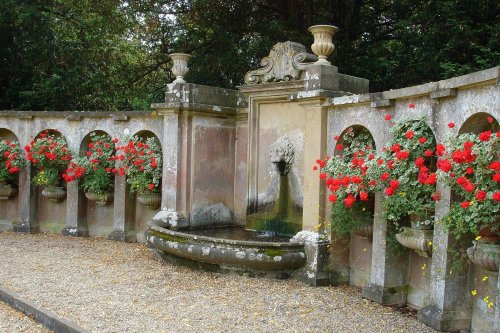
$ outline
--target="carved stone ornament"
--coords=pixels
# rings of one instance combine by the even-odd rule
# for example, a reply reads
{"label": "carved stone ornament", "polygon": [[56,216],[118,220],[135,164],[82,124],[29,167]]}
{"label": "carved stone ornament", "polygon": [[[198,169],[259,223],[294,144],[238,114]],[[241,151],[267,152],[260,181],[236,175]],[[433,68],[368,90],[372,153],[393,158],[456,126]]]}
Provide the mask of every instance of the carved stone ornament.
{"label": "carved stone ornament", "polygon": [[396,234],[396,239],[399,243],[405,247],[413,250],[419,255],[423,257],[432,257],[432,248],[431,244],[433,237],[433,230],[429,230],[415,229],[407,227],[403,227],[404,231],[400,233]]}
{"label": "carved stone ornament", "polygon": [[263,58],[260,64],[262,68],[248,72],[245,76],[245,84],[256,84],[268,82],[274,82],[294,80],[299,79],[302,71],[310,64],[318,60],[318,59],[315,55],[307,53],[305,46],[298,43],[287,41],[287,42],[275,44],[271,50],[269,56]]}
{"label": "carved stone ornament", "polygon": [[269,149],[270,159],[275,166],[279,174],[286,175],[290,172],[294,160],[295,150],[294,146],[287,136],[283,136],[278,138],[275,142],[270,145]]}

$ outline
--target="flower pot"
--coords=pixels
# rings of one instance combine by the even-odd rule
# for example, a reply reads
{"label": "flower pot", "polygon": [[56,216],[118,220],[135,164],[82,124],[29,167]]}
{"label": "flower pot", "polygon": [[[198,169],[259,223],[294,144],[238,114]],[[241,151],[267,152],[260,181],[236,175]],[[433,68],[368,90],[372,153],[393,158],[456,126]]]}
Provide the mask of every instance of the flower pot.
{"label": "flower pot", "polygon": [[359,235],[357,236],[368,238],[372,238],[373,232],[373,224],[371,224],[365,223],[367,224],[363,224],[354,230],[354,234]]}
{"label": "flower pot", "polygon": [[423,257],[430,257],[432,254],[432,248],[431,244],[433,237],[433,230],[412,229],[414,228],[403,227],[403,232],[396,234],[396,238],[399,243],[403,246],[410,249],[414,250],[417,254]]}
{"label": "flower pot", "polygon": [[85,195],[87,199],[91,201],[95,201],[97,205],[102,206],[106,206],[110,204],[113,200],[114,196],[113,192],[108,192],[103,194],[99,194],[92,192],[85,192]]}
{"label": "flower pot", "polygon": [[[500,244],[500,236],[499,232],[495,232],[490,229],[492,228],[486,227],[484,228],[483,228],[479,231],[478,236],[480,236],[479,241],[481,243],[496,244]],[[498,220],[497,223],[500,223]]]}
{"label": "flower pot", "polygon": [[474,245],[473,247],[467,249],[467,253],[471,261],[475,264],[483,268],[488,271],[494,272],[498,272],[499,268],[500,260],[500,245],[479,242],[473,241]]}
{"label": "flower pot", "polygon": [[46,186],[42,191],[42,195],[51,201],[55,202],[59,202],[66,198],[66,191],[64,187],[56,186]]}
{"label": "flower pot", "polygon": [[142,204],[143,204],[152,209],[156,209],[160,207],[161,203],[161,197],[160,193],[152,192],[154,193],[138,193],[137,198],[138,201]]}
{"label": "flower pot", "polygon": [[8,184],[0,184],[0,200],[7,200],[10,198],[14,197],[17,193],[17,189]]}

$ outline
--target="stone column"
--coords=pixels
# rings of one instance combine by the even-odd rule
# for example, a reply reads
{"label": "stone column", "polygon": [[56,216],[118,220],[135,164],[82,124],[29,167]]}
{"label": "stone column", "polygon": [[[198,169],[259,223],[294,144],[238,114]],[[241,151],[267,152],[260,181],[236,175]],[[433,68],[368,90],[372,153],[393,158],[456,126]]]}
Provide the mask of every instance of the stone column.
{"label": "stone column", "polygon": [[26,167],[21,169],[19,173],[18,213],[19,215],[18,222],[14,225],[13,230],[16,232],[23,232],[30,233],[38,232],[38,228],[36,216],[37,208],[37,199],[36,186],[31,183],[31,166]]}
{"label": "stone column", "polygon": [[495,302],[495,312],[494,325],[493,332],[500,332],[500,270],[498,274],[496,293]]}
{"label": "stone column", "polygon": [[386,240],[387,230],[389,222],[383,219],[383,201],[382,193],[379,192],[375,194],[375,207],[373,233],[373,247],[371,269],[370,283],[362,290],[362,297],[369,299],[380,304],[389,305],[406,305],[406,295],[408,268],[408,255],[403,255],[397,256],[387,245]]}
{"label": "stone column", "polygon": [[[450,272],[450,267],[453,260],[457,260],[454,256],[453,248],[456,246],[456,241],[445,229],[441,223],[437,223],[434,228],[433,243],[433,251],[431,272],[430,293],[430,304],[419,310],[418,320],[438,330],[448,331],[463,330],[469,329],[472,315],[470,291],[468,277],[469,277],[467,263],[462,263],[466,266],[465,273],[455,272]],[[436,190],[441,192],[441,200],[436,203],[436,220],[441,219],[449,210],[451,199],[451,189],[438,183]]]}
{"label": "stone column", "polygon": [[163,117],[163,140],[162,144],[163,160],[162,189],[162,208],[168,208],[177,210],[177,188],[178,166],[178,147],[179,143],[178,134],[179,122],[177,113],[172,111],[162,111]]}
{"label": "stone column", "polygon": [[79,190],[78,185],[79,181],[75,181],[67,183],[67,195],[66,202],[67,206],[66,217],[66,221],[67,227],[62,230],[62,234],[66,236],[88,236],[89,233],[85,218],[86,216],[86,202],[83,193]]}
{"label": "stone column", "polygon": [[128,190],[126,180],[126,176],[116,175],[115,178],[114,201],[113,228],[113,232],[108,237],[108,239],[125,242],[136,242],[136,237],[134,229],[135,203],[135,198],[131,197]]}
{"label": "stone column", "polygon": [[[326,155],[327,129],[327,109],[325,105],[329,98],[335,95],[334,90],[338,90],[338,83],[337,68],[329,65],[311,65],[306,72],[305,91],[298,93],[296,97],[299,103],[305,110],[304,157],[304,173],[303,213],[302,228],[306,231],[316,231],[323,234],[325,230],[325,185],[317,172],[313,172],[312,167],[317,159],[324,159]],[[329,250],[331,242],[317,239],[313,242],[309,241],[305,247],[307,259],[306,267],[300,280],[314,286],[330,284]]]}

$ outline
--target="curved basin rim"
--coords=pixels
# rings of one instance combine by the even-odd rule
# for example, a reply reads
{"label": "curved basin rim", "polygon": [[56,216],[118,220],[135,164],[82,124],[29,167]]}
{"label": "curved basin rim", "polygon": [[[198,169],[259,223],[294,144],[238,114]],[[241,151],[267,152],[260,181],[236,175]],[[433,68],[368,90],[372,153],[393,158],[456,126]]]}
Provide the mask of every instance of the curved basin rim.
{"label": "curved basin rim", "polygon": [[155,221],[150,221],[149,225],[151,229],[155,230],[155,231],[174,236],[193,239],[200,241],[204,241],[211,242],[231,244],[246,246],[269,247],[285,247],[300,248],[304,246],[304,242],[268,242],[250,241],[236,240],[198,235],[182,232],[172,230],[161,227],[156,224]]}

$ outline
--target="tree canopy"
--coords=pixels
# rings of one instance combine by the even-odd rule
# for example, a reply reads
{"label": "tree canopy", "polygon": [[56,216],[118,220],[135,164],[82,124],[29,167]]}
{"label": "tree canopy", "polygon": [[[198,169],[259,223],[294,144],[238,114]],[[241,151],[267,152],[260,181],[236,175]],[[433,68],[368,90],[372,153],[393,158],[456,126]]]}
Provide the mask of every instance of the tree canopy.
{"label": "tree canopy", "polygon": [[341,29],[334,39],[336,51],[330,59],[342,73],[368,78],[373,92],[443,79],[498,65],[500,61],[500,21],[497,0],[282,0],[60,0],[0,0],[0,108],[28,110],[106,110],[147,109],[151,102],[161,101],[166,83],[171,81],[169,70],[171,65],[168,53],[186,52],[193,56],[187,78],[189,82],[233,88],[241,84],[246,71],[257,68],[261,58],[267,55],[274,44],[281,41],[292,40],[310,47],[312,37],[306,28],[316,24],[333,24]]}

